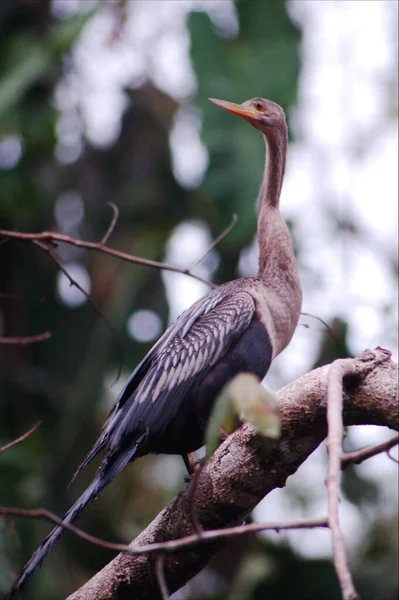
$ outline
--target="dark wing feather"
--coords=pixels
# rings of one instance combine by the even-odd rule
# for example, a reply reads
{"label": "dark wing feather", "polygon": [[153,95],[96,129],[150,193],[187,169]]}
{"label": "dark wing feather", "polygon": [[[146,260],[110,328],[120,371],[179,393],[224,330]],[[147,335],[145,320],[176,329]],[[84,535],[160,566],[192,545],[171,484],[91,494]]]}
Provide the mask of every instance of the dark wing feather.
{"label": "dark wing feather", "polygon": [[231,294],[221,286],[221,287],[210,292],[206,297],[199,300],[188,309],[181,314],[174,323],[170,326],[135,369],[126,384],[111,412],[104,426],[111,420],[113,416],[132,396],[139,385],[158,356],[180,332],[183,338],[194,323],[199,317],[208,313]]}
{"label": "dark wing feather", "polygon": [[205,310],[190,322],[190,326],[182,327],[164,343],[158,347],[156,354],[145,376],[135,390],[131,398],[119,409],[110,425],[113,429],[109,439],[111,448],[117,448],[132,432],[149,430],[150,434],[158,434],[164,432],[176,415],[189,393],[205,376],[209,371],[239,339],[252,320],[255,310],[254,301],[247,292],[238,292],[225,298],[209,310]]}
{"label": "dark wing feather", "polygon": [[[105,422],[102,434],[89,454],[74,475],[73,480],[80,472],[101,450],[110,446],[115,449],[122,438],[135,430],[143,432],[149,427],[153,430],[164,429],[174,417],[190,388],[197,382],[200,375],[204,376],[212,364],[217,361],[230,346],[237,341],[250,322],[255,310],[253,298],[246,292],[231,293],[227,285],[214,290],[187,309],[166,331],[133,372]],[[173,389],[173,402],[170,402]]]}

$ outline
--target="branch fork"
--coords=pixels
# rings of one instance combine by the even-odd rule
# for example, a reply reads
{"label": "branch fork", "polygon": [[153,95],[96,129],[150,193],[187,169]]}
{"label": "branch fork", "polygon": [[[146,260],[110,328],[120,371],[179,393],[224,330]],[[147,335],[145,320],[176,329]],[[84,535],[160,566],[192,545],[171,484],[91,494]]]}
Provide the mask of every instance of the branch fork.
{"label": "branch fork", "polygon": [[[159,563],[145,555],[120,554],[82,587],[70,596],[68,600],[119,600],[135,597],[145,600],[153,600],[165,597],[165,581],[169,593],[173,593],[201,570],[224,544],[223,532],[209,531],[234,526],[237,531],[259,501],[268,493],[286,481],[327,436],[326,409],[327,403],[330,427],[329,440],[329,470],[327,479],[328,517],[320,520],[317,526],[329,526],[332,532],[334,561],[344,600],[358,598],[350,576],[338,515],[339,474],[341,467],[343,426],[366,424],[384,425],[398,430],[397,366],[390,359],[390,353],[379,348],[373,351],[365,351],[356,358],[317,369],[299,378],[276,393],[282,418],[282,437],[266,457],[260,440],[252,426],[244,424],[222,444],[203,468],[197,482],[191,481],[134,541],[131,546],[132,551],[145,550],[153,545],[163,551],[162,580],[159,584]],[[199,536],[192,521],[192,487],[195,482],[195,514],[205,531]],[[355,375],[345,389],[345,378],[347,374]],[[173,542],[176,546],[167,552],[164,544]],[[183,551],[178,549],[179,543],[188,545]],[[189,536],[192,541],[191,547],[184,539]],[[282,524],[274,524],[274,529],[282,529]],[[207,536],[214,536],[212,543]],[[313,526],[309,522],[303,526]]]}

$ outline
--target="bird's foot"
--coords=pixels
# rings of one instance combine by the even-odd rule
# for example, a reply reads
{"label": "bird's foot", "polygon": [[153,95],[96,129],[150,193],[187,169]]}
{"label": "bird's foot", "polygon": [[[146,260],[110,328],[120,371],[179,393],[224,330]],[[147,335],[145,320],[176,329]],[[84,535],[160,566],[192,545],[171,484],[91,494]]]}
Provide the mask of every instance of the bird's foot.
{"label": "bird's foot", "polygon": [[188,453],[187,455],[183,455],[184,462],[187,469],[187,473],[184,478],[185,484],[191,481],[195,475],[199,472],[206,462],[206,456],[201,459],[197,460],[194,453]]}

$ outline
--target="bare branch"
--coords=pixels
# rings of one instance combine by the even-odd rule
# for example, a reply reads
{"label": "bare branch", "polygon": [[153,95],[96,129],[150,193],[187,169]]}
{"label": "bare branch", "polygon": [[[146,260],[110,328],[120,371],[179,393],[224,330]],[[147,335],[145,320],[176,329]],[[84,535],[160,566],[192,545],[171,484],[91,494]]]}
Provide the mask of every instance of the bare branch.
{"label": "bare branch", "polygon": [[0,454],[1,454],[12,447],[25,440],[41,425],[42,421],[38,421],[31,429],[16,439],[2,447],[0,447]]}
{"label": "bare branch", "polygon": [[113,217],[109,226],[101,241],[100,240],[100,245],[105,245],[107,242],[114,229],[118,219],[119,215],[119,210],[116,204],[112,202],[108,202],[107,205],[111,207],[113,211]]}
{"label": "bare branch", "polygon": [[389,450],[395,446],[399,444],[399,434],[388,440],[378,444],[372,445],[350,452],[344,452],[341,457],[341,468],[344,469],[351,464],[360,464],[364,461],[372,457],[385,452],[389,455]]}
{"label": "bare branch", "polygon": [[[321,318],[318,316],[311,313],[303,312],[299,313],[303,316],[306,316],[314,319],[320,322],[328,331],[330,335],[330,336],[336,343],[341,344],[340,340],[339,339],[334,332],[333,328],[325,321]],[[303,326],[308,327],[310,326],[303,324],[302,323]]]}
{"label": "bare branch", "polygon": [[328,394],[327,417],[328,428],[327,447],[329,458],[327,481],[328,513],[328,520],[331,531],[332,540],[333,560],[342,594],[344,600],[359,600],[353,584],[348,564],[343,536],[339,521],[339,492],[342,446],[342,441],[344,432],[343,419],[343,380],[346,375],[356,375],[356,363],[353,359],[335,360],[330,368],[328,376]]}
{"label": "bare branch", "polygon": [[[156,552],[174,552],[183,548],[194,546],[205,542],[236,537],[267,530],[271,530],[278,533],[283,530],[317,528],[328,527],[328,517],[282,522],[271,522],[255,523],[199,532],[174,540],[142,545],[132,545],[110,542],[91,535],[72,524],[66,522],[50,511],[44,508],[28,509],[13,507],[0,507],[0,515],[4,517],[15,517],[43,519],[60,526],[86,541],[90,543],[103,548],[133,555],[150,554]],[[11,444],[17,443],[18,440]]]}
{"label": "bare branch", "polygon": [[117,376],[117,380],[119,377],[122,366],[122,354],[119,340],[116,332],[107,318],[101,309],[94,300],[89,293],[85,291],[83,287],[74,279],[72,277],[51,248],[47,244],[37,240],[31,241],[46,252],[57,266],[62,271],[69,281],[71,286],[76,287],[87,299],[107,326],[114,338],[118,354],[119,363],[120,367]]}
{"label": "bare branch", "polygon": [[0,344],[6,344],[25,345],[33,343],[41,342],[51,338],[53,334],[48,331],[41,334],[31,336],[21,337],[20,336],[14,337],[0,337]]}
{"label": "bare branch", "polygon": [[399,460],[390,454],[390,450],[387,450],[386,453],[389,459],[390,459],[397,464],[399,464]]}
{"label": "bare branch", "polygon": [[204,283],[214,289],[217,285],[193,273],[187,269],[184,269],[163,263],[135,256],[109,248],[103,244],[78,240],[69,236],[52,232],[42,232],[34,234],[30,233],[26,233],[4,230],[0,230],[0,236],[4,236],[7,239],[15,239],[29,241],[33,242],[42,241],[50,243],[53,242],[61,242],[75,246],[97,251],[111,255],[127,262],[170,271],[186,275]]}
{"label": "bare branch", "polygon": [[161,598],[163,600],[169,600],[169,593],[165,577],[164,569],[165,557],[164,553],[160,553],[156,559],[156,575],[159,587]]}
{"label": "bare branch", "polygon": [[228,235],[233,228],[237,222],[238,218],[236,214],[232,214],[232,220],[229,226],[220,233],[218,237],[214,240],[203,256],[195,263],[192,265],[191,269],[193,269],[204,260],[215,247]]}
{"label": "bare branch", "polygon": [[0,507],[0,515],[4,517],[19,517],[26,518],[43,519],[60,526],[76,535],[82,539],[88,542],[101,547],[119,552],[126,552],[131,553],[131,549],[128,545],[109,542],[88,534],[79,528],[69,523],[65,522],[55,514],[43,508],[33,509],[28,509],[12,507]]}

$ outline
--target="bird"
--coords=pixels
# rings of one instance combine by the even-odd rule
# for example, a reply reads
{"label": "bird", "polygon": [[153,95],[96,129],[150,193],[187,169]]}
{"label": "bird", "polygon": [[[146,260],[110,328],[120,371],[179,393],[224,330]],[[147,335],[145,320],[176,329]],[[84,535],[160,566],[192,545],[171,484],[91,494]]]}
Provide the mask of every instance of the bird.
{"label": "bird", "polygon": [[[180,315],[156,343],[132,373],[105,422],[100,437],[76,472],[74,478],[101,452],[102,459],[93,481],[63,517],[63,522],[72,523],[86,509],[129,462],[148,454],[175,454],[185,456],[203,446],[206,428],[215,400],[224,386],[238,374],[243,372],[255,374],[260,380],[264,378],[273,359],[285,349],[294,334],[301,310],[302,294],[297,264],[288,228],[278,208],[285,169],[288,140],[288,129],[284,110],[277,104],[264,98],[254,98],[241,104],[209,98],[215,105],[245,120],[255,129],[262,133],[266,144],[266,162],[258,199],[257,230],[259,249],[259,268],[257,276],[237,279],[223,284],[212,290]],[[15,599],[29,577],[64,532],[63,526],[56,526],[29,560],[14,583],[8,598]]]}

